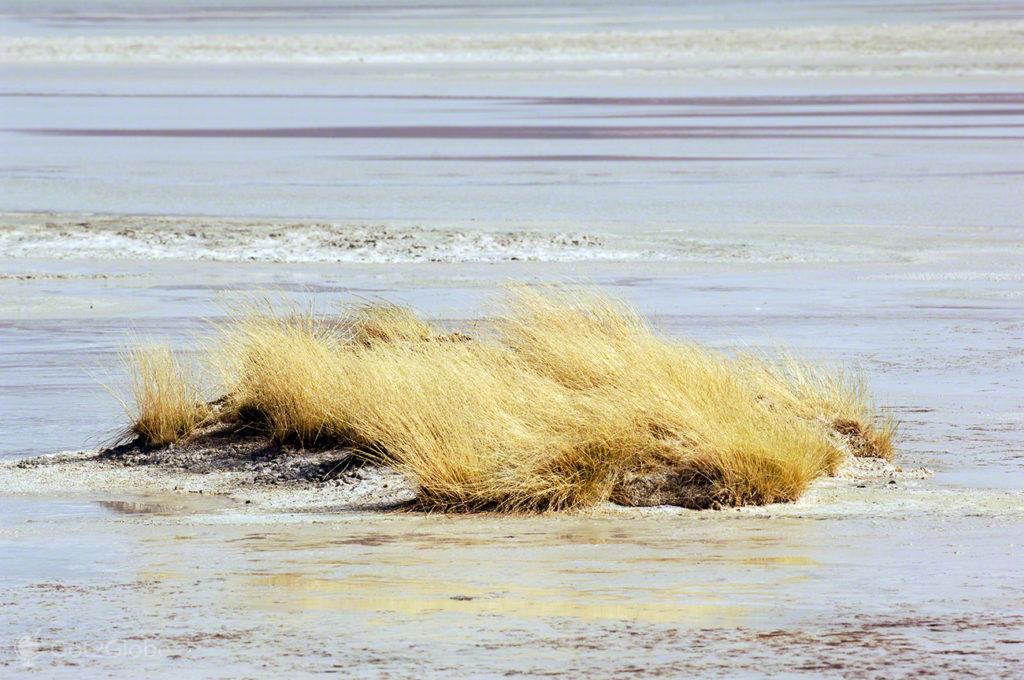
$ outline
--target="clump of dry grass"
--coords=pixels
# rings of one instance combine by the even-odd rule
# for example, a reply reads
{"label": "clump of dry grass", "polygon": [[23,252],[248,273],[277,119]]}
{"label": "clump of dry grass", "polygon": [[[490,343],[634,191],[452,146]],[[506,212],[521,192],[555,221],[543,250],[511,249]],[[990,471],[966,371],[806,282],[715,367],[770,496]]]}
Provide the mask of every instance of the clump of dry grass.
{"label": "clump of dry grass", "polygon": [[739,358],[742,369],[764,400],[778,408],[785,409],[804,419],[817,419],[844,439],[855,456],[892,459],[896,422],[889,416],[879,417],[870,399],[868,389],[862,378],[839,369],[830,370],[787,356],[773,361],[763,357],[749,355]]}
{"label": "clump of dry grass", "polygon": [[337,323],[307,314],[276,315],[268,310],[250,310],[222,327],[218,356],[227,395],[218,417],[256,423],[275,439],[311,446],[349,446],[401,470],[418,483],[421,506],[446,510],[542,510],[588,506],[608,499],[624,475],[667,469],[680,472],[702,490],[700,506],[758,504],[794,500],[816,477],[833,472],[848,450],[864,455],[891,456],[891,428],[875,424],[861,383],[787,359],[777,363],[751,356],[732,357],[689,343],[662,339],[628,306],[592,294],[520,289],[514,291],[484,337],[445,334],[407,309],[383,305],[357,307]]}
{"label": "clump of dry grass", "polygon": [[343,332],[354,343],[369,346],[379,343],[412,342],[423,342],[431,340],[440,335],[439,330],[419,317],[411,309],[387,303],[381,304],[365,304],[356,306],[349,311],[342,324]]}
{"label": "clump of dry grass", "polygon": [[781,411],[760,395],[742,362],[691,343],[673,342],[657,337],[635,312],[615,302],[587,296],[523,290],[515,295],[508,314],[496,323],[501,338],[537,372],[549,376],[568,389],[616,406],[621,418],[631,423],[643,435],[641,463],[689,470],[710,487],[709,498],[723,505],[762,504],[796,499],[814,478],[833,471],[843,456],[813,420]]}
{"label": "clump of dry grass", "polygon": [[209,408],[202,399],[189,370],[166,346],[150,345],[133,348],[126,352],[125,361],[130,370],[133,405],[125,404],[132,420],[131,431],[150,446],[161,446],[179,441],[192,433],[209,414]]}

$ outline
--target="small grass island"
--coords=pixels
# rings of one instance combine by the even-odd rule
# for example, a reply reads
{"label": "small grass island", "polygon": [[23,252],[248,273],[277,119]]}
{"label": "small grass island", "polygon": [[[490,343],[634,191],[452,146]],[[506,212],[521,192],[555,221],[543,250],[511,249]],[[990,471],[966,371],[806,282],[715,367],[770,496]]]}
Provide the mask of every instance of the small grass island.
{"label": "small grass island", "polygon": [[355,468],[383,469],[407,481],[419,510],[527,512],[586,508],[607,502],[630,506],[672,505],[702,509],[794,501],[819,477],[832,474],[850,456],[892,460],[894,422],[878,415],[860,378],[789,357],[720,353],[694,343],[663,338],[630,306],[589,291],[519,287],[510,290],[498,313],[469,332],[450,332],[430,324],[405,307],[368,303],[347,308],[340,318],[301,312],[278,313],[272,305],[253,305],[217,325],[217,339],[199,362],[217,376],[223,395],[210,402],[200,385],[210,381],[165,346],[138,346],[127,353],[132,372],[131,427],[121,444],[102,453],[127,465],[174,459],[179,467],[205,469],[226,449],[234,460],[287,461],[295,479],[328,481]]}

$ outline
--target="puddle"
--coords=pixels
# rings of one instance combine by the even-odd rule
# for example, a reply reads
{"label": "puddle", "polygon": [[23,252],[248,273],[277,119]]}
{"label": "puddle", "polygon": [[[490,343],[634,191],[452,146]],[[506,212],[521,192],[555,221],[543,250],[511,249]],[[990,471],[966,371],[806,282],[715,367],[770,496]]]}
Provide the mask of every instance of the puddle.
{"label": "puddle", "polygon": [[218,501],[213,500],[197,501],[186,496],[171,496],[157,500],[146,499],[142,500],[101,500],[95,501],[98,505],[116,515],[136,515],[175,516],[205,512],[231,507],[232,503],[226,500]]}

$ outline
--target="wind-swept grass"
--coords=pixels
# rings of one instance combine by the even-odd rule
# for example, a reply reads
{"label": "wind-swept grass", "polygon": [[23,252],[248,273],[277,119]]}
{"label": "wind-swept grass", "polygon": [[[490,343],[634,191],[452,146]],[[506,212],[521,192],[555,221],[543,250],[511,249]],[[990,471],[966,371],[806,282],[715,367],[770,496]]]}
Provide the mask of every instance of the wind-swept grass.
{"label": "wind-swept grass", "polygon": [[[691,470],[712,488],[715,502],[728,505],[761,504],[796,499],[814,478],[834,470],[843,456],[811,414],[788,413],[764,394],[744,362],[690,343],[669,341],[656,336],[635,312],[615,302],[595,297],[522,290],[513,298],[508,314],[496,323],[502,341],[520,355],[533,371],[549,376],[566,388],[615,406],[621,420],[630,423],[643,438],[641,463]],[[771,371],[766,363],[758,367]]]}
{"label": "wind-swept grass", "polygon": [[124,405],[132,420],[131,431],[142,439],[148,446],[160,446],[176,442],[188,436],[209,414],[209,408],[201,398],[190,370],[173,353],[168,347],[159,345],[133,347],[125,353],[124,358],[130,372],[133,403]]}
{"label": "wind-swept grass", "polygon": [[380,343],[428,341],[439,335],[439,330],[420,318],[411,309],[391,304],[364,304],[353,307],[346,316],[342,324],[343,330],[351,342],[369,346]]}
{"label": "wind-swept grass", "polygon": [[[723,355],[695,344],[660,338],[639,315],[623,304],[593,294],[517,288],[480,338],[444,333],[405,308],[372,305],[354,308],[340,322],[304,313],[278,315],[264,309],[238,315],[222,327],[215,363],[221,367],[226,395],[217,418],[255,424],[276,440],[308,446],[347,446],[402,471],[418,484],[421,505],[444,510],[540,510],[588,506],[607,500],[624,476],[662,470],[675,470],[704,490],[703,506],[757,504],[794,500],[817,477],[832,472],[846,454],[891,456],[891,426],[876,425],[862,383],[788,358],[776,363],[760,357]],[[183,413],[195,413],[195,398],[167,377],[157,386],[152,376],[181,375],[163,354],[159,364],[146,363],[139,411],[150,424],[161,406],[168,410],[166,421],[180,426],[159,428],[154,442],[182,432]],[[136,432],[151,432],[140,417]]]}
{"label": "wind-swept grass", "polygon": [[830,370],[787,356],[775,360],[754,356],[743,356],[741,360],[743,372],[748,375],[757,390],[769,402],[802,418],[818,419],[848,441],[854,455],[891,460],[894,454],[893,441],[896,430],[896,422],[891,416],[879,417],[872,403],[867,386],[861,377],[839,369]]}

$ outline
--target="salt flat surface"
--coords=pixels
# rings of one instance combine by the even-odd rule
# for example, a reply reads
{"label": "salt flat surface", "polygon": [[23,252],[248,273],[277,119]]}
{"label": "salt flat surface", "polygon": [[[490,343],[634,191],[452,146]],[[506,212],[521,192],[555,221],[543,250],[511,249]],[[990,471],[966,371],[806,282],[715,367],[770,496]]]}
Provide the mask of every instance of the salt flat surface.
{"label": "salt flat surface", "polygon": [[133,333],[189,348],[237,297],[270,293],[334,310],[340,300],[386,299],[414,305],[442,324],[483,318],[505,281],[588,283],[628,299],[665,331],[727,350],[787,348],[863,370],[884,408],[901,420],[899,465],[934,469],[932,478],[864,488],[827,480],[797,505],[737,513],[652,512],[510,518],[248,511],[211,494],[111,491],[69,483],[76,493],[0,486],[0,674],[35,672],[50,676],[226,677],[339,673],[378,677],[538,675],[752,677],[910,676],[1014,677],[1024,637],[1021,496],[1024,485],[1024,243],[1020,213],[1024,112],[1020,2],[909,2],[444,3],[138,2],[40,0],[0,6],[0,457],[6,460],[103,444],[125,423],[110,390],[124,387],[117,354]]}

